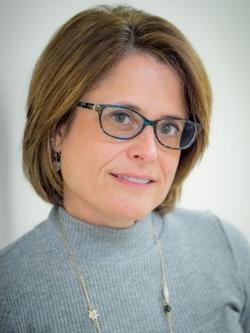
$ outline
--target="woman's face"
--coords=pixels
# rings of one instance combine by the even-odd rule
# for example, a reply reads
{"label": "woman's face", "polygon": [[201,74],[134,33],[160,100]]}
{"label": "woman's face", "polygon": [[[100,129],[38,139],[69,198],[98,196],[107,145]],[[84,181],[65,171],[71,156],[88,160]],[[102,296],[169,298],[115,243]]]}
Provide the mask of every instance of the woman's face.
{"label": "woman's face", "polygon": [[[122,228],[130,226],[137,220],[144,217],[165,199],[175,175],[181,153],[176,150],[165,148],[158,143],[154,136],[153,128],[149,125],[135,138],[125,141],[108,137],[102,130],[99,124],[98,113],[95,111],[78,107],[75,116],[67,134],[63,137],[64,128],[60,129],[63,139],[57,134],[56,147],[57,151],[61,151],[61,166],[64,188],[64,207],[73,216],[89,223],[111,227]],[[152,56],[144,54],[129,54],[121,61],[88,93],[81,100],[91,103],[105,104],[132,105],[136,107],[139,112],[149,119],[153,120],[168,115],[184,118],[186,113],[183,101],[183,95],[182,86],[178,77],[174,70],[165,64],[158,61]],[[123,179],[127,176],[135,178],[154,180],[149,183],[143,184],[135,184],[136,179]]]}

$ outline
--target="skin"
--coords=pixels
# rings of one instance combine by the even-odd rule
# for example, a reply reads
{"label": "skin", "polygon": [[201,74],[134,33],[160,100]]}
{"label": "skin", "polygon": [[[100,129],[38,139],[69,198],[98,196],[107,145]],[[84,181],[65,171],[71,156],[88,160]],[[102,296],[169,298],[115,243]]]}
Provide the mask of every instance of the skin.
{"label": "skin", "polygon": [[[162,147],[155,138],[152,126],[147,126],[139,136],[127,141],[123,141],[109,137],[99,127],[98,112],[78,107],[74,118],[67,133],[64,127],[57,133],[54,150],[61,152],[61,168],[64,186],[64,208],[71,215],[90,224],[116,228],[124,228],[132,226],[136,221],[144,217],[164,200],[173,181],[178,166],[180,155],[179,151]],[[159,61],[152,56],[143,53],[126,55],[93,89],[80,99],[85,102],[105,104],[131,104],[137,107],[138,111],[150,120],[158,119],[166,115],[170,115],[182,118],[187,117],[183,101],[183,88],[176,72],[169,66]],[[144,178],[149,175],[155,181],[145,185],[137,185],[128,181],[123,181],[111,174],[133,175]]]}

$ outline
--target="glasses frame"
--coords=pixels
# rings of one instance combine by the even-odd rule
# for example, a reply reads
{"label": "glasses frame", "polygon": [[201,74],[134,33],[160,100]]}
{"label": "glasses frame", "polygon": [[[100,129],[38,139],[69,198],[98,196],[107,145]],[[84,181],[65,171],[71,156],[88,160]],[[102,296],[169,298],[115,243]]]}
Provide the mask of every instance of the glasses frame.
{"label": "glasses frame", "polygon": [[[153,126],[155,136],[158,142],[164,147],[171,149],[180,150],[184,150],[190,147],[195,141],[198,135],[202,130],[202,127],[200,123],[196,122],[186,119],[175,117],[169,116],[165,116],[159,119],[153,120],[148,119],[138,112],[128,107],[123,105],[105,104],[97,104],[81,101],[80,100],[77,104],[78,107],[84,108],[98,112],[100,126],[103,132],[107,135],[114,138],[126,141],[134,138],[139,135],[143,131],[146,126]],[[142,127],[139,132],[131,137],[127,138],[120,137],[112,135],[106,132],[102,124],[102,114],[106,107],[111,107],[113,108],[117,107],[121,109],[128,110],[133,112],[143,119],[143,123]],[[183,147],[175,148],[165,145],[159,140],[157,132],[157,126],[158,122],[164,120],[164,119],[179,120],[183,121],[195,127],[195,133],[193,138],[189,144]]]}

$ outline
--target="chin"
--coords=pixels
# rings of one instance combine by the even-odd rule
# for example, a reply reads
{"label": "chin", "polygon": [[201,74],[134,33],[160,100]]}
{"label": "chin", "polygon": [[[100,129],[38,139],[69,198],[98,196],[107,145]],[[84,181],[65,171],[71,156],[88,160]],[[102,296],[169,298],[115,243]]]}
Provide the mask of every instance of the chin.
{"label": "chin", "polygon": [[149,207],[145,207],[145,204],[140,207],[139,205],[134,205],[136,204],[129,206],[125,207],[123,206],[117,213],[119,216],[120,214],[121,219],[135,221],[140,220],[146,217],[155,207],[150,205]]}

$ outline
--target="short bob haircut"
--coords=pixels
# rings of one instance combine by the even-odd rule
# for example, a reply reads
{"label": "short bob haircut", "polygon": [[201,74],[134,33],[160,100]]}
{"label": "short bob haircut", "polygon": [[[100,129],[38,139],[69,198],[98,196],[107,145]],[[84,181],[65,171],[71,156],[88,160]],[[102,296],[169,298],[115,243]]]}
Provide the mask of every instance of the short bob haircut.
{"label": "short bob haircut", "polygon": [[182,151],[176,175],[166,199],[154,210],[162,215],[172,210],[180,196],[182,184],[184,180],[203,154],[208,142],[212,95],[209,81],[201,60],[184,35],[172,24],[163,18],[126,6],[99,6],[82,12],[73,17],[58,30],[45,49],[36,64],[30,86],[27,104],[27,117],[23,140],[23,166],[25,174],[38,194],[46,201],[59,206],[63,206],[63,179],[60,171],[56,172],[54,166],[54,153],[52,147],[52,142],[57,129],[63,124],[69,125],[77,103],[84,94],[89,91],[97,81],[102,79],[106,73],[128,53],[146,53],[151,55],[175,69],[182,83],[185,103],[190,119],[199,122],[203,129],[193,145],[186,150]]}

